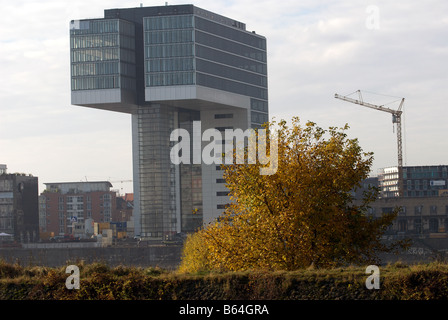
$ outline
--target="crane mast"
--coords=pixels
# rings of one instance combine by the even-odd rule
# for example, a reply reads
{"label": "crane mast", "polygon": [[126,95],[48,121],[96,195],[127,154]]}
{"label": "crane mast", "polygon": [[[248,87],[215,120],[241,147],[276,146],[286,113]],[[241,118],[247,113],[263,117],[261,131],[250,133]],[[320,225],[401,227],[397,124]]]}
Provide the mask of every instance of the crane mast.
{"label": "crane mast", "polygon": [[386,112],[392,114],[392,123],[396,124],[397,130],[397,144],[398,166],[398,190],[399,196],[403,196],[402,166],[403,168],[402,143],[401,116],[403,112],[401,109],[404,103],[404,98],[402,98],[399,106],[397,110],[395,110],[385,107],[382,105],[376,105],[369,103],[363,101],[362,95],[360,90],[356,91],[359,95],[359,100],[337,94],[335,94],[335,98],[370,108],[376,110]]}

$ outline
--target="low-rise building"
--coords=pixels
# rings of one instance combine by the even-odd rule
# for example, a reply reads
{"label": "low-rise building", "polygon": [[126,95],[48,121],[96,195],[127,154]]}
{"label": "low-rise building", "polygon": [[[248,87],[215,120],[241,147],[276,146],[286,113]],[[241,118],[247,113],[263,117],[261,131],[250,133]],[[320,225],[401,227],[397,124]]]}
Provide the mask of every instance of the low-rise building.
{"label": "low-rise building", "polygon": [[96,222],[112,222],[116,209],[116,192],[111,190],[112,184],[107,181],[97,181],[93,182],[71,182],[45,183],[46,189],[41,195],[45,204],[42,208],[45,216],[45,224],[40,227],[47,232],[54,232],[55,235],[78,234],[86,234],[85,222],[90,219]]}
{"label": "low-rise building", "polygon": [[380,191],[378,199],[370,204],[367,214],[375,217],[379,217],[383,214],[392,212],[399,207],[398,216],[388,230],[387,234],[391,236],[406,236],[424,238],[439,238],[448,237],[448,193],[446,189],[442,189],[446,180],[444,166],[433,167],[431,166],[423,167],[407,167],[403,168],[404,194],[401,198],[397,195],[398,189],[398,183],[397,170],[383,170],[379,177],[371,177],[361,182],[360,188],[354,190],[353,194],[357,202],[361,201],[363,193],[371,187],[376,187]]}
{"label": "low-rise building", "polygon": [[375,217],[379,217],[383,214],[392,212],[397,208],[399,208],[398,216],[390,227],[387,232],[388,235],[405,236],[418,237],[443,238],[448,237],[448,196],[442,196],[440,197],[403,197],[381,198],[370,204],[367,214],[371,215]]}

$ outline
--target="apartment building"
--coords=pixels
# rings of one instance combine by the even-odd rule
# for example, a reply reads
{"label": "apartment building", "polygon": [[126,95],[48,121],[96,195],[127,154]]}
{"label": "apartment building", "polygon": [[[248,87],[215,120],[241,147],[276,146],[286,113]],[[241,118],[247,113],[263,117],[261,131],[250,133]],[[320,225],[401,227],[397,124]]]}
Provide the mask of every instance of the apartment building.
{"label": "apartment building", "polygon": [[41,210],[41,220],[40,229],[48,233],[52,232],[56,235],[62,235],[73,234],[75,229],[79,229],[77,233],[82,233],[86,223],[97,222],[113,222],[116,214],[116,191],[111,190],[112,184],[107,181],[97,181],[95,182],[67,182],[45,183],[46,188],[40,196]]}

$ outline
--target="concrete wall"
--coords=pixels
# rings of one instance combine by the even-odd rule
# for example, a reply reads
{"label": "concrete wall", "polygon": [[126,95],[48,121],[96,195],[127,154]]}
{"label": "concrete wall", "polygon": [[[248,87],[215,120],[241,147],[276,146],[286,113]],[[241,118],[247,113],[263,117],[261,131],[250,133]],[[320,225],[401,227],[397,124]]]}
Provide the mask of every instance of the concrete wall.
{"label": "concrete wall", "polygon": [[41,248],[37,249],[15,248],[4,248],[0,249],[0,259],[10,263],[18,263],[23,266],[27,266],[31,265],[55,267],[78,263],[83,260],[85,263],[100,262],[104,262],[111,266],[124,265],[144,267],[161,267],[167,269],[173,269],[177,267],[180,262],[182,246],[151,246],[149,247],[120,247],[98,248]]}
{"label": "concrete wall", "polygon": [[[202,188],[203,210],[203,221],[204,225],[213,222],[225,209],[218,209],[217,205],[224,205],[231,202],[229,196],[217,196],[217,192],[221,192],[230,191],[225,187],[225,183],[217,183],[216,180],[223,178],[223,171],[216,170],[216,164],[209,165],[202,162]],[[234,129],[240,129],[244,131],[250,127],[250,118],[247,109],[227,107],[211,108],[201,110],[201,127],[202,133],[209,128],[224,127],[231,127]],[[215,114],[233,114],[233,119],[215,119]],[[202,141],[201,150],[195,150],[194,152],[202,153],[205,147],[210,144],[210,141]],[[223,140],[222,152],[225,152],[225,132],[220,132]]]}

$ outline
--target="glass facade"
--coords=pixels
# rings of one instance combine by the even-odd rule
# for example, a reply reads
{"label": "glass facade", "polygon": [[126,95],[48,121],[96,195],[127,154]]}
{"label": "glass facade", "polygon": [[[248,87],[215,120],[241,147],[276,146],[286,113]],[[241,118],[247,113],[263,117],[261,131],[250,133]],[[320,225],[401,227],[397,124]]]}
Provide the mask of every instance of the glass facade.
{"label": "glass facade", "polygon": [[414,167],[403,167],[403,177],[405,189],[404,195],[408,197],[416,197],[439,196],[439,193],[448,190],[448,166],[416,166]]}
{"label": "glass facade", "polygon": [[136,91],[135,82],[136,71],[135,50],[135,31],[134,24],[129,22],[117,19],[103,19],[99,20],[86,20],[73,22],[70,31],[71,63],[71,83],[72,91],[83,90],[121,88]]}
{"label": "glass facade", "polygon": [[[403,182],[404,190],[403,197],[437,197],[448,189],[448,166],[410,166],[408,167],[403,167]],[[398,168],[394,167],[384,169],[379,175],[379,185],[381,189],[381,193],[383,197],[398,197],[398,183],[399,179],[398,174]]]}
{"label": "glass facade", "polygon": [[267,62],[266,39],[241,29],[230,26],[195,15],[194,23],[195,28],[196,84],[203,86],[226,91],[251,97],[251,121],[253,127],[258,127],[268,120]]}
{"label": "glass facade", "polygon": [[144,34],[145,66],[145,83],[146,87],[182,85],[190,85],[195,84],[194,61],[194,50],[193,15],[180,15],[176,16],[147,17],[143,19]]}
{"label": "glass facade", "polygon": [[[202,225],[203,215],[202,192],[202,169],[201,165],[194,164],[185,164],[181,163],[180,167],[181,219],[181,228],[183,232],[194,232]],[[178,114],[178,127],[187,130],[192,137],[193,135],[193,121],[200,120],[200,113],[195,111],[180,110]],[[192,144],[190,146],[190,154],[192,158],[193,152]]]}
{"label": "glass facade", "polygon": [[175,165],[170,162],[170,151],[175,142],[170,142],[170,134],[176,128],[183,128],[192,134],[192,125],[194,120],[199,120],[199,111],[180,110],[164,105],[153,105],[139,108],[138,126],[139,168],[141,227],[141,236],[152,240],[169,240],[177,231],[177,225],[180,221],[182,232],[192,232],[202,225],[202,182],[201,165],[187,164]]}
{"label": "glass facade", "polygon": [[13,184],[13,180],[5,179],[0,180],[0,232],[2,232],[10,234],[14,234],[14,207]]}
{"label": "glass facade", "polygon": [[267,59],[265,38],[236,27],[208,19],[198,15],[190,14],[186,15],[158,16],[143,17],[145,85],[147,87],[186,85],[199,85],[251,97],[251,115],[252,126],[258,127],[268,120]]}
{"label": "glass facade", "polygon": [[139,168],[141,227],[141,236],[146,238],[163,240],[167,233],[175,233],[176,227],[176,201],[175,178],[175,168],[170,159],[170,146],[169,137],[171,132],[174,128],[174,111],[168,107],[166,108],[159,105],[143,107],[138,110]]}

